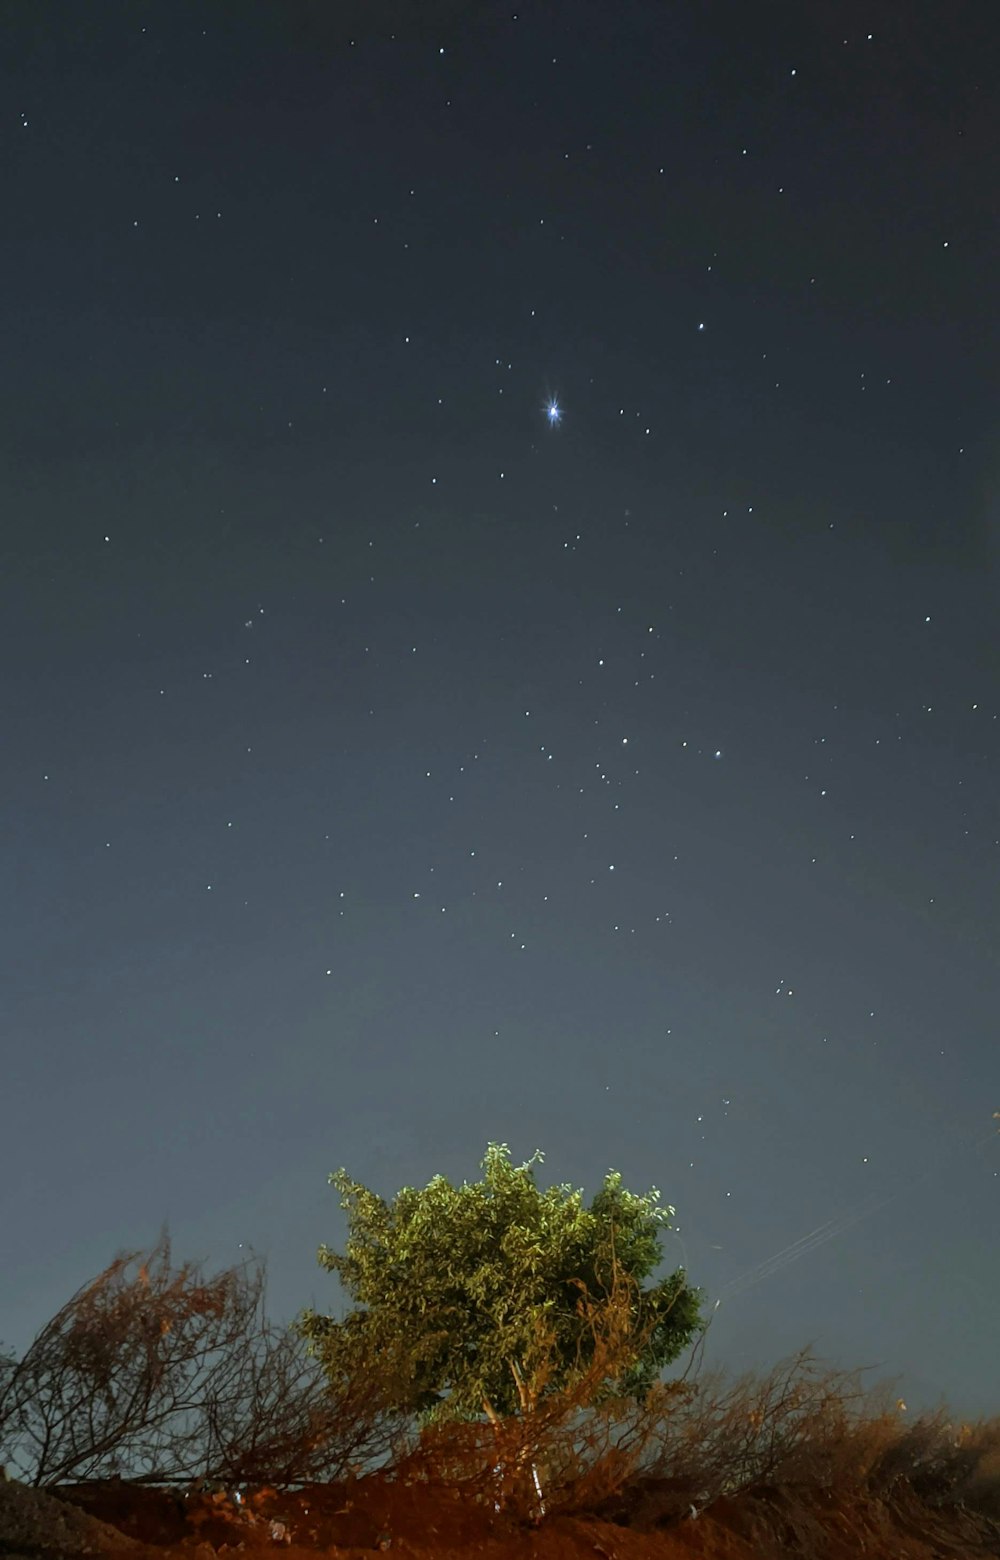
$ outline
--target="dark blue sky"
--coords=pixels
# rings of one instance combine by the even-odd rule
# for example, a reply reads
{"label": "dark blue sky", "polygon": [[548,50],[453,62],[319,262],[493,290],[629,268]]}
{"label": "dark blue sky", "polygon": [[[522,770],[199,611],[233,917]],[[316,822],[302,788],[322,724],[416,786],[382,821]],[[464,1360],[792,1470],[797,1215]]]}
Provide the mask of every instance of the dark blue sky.
{"label": "dark blue sky", "polygon": [[475,1173],[487,1139],[546,1153],[550,1177],[595,1188],[609,1165],[677,1207],[670,1253],[720,1306],[706,1344],[711,1363],[762,1368],[808,1342],[842,1366],[877,1364],[911,1399],[995,1412],[997,1213],[1000,578],[995,301],[986,6],[537,4],[101,3],[83,7],[25,1],[4,10],[0,574],[3,721],[4,923],[0,1336],[19,1348],[82,1280],[169,1221],[178,1255],[236,1261],[241,1241],[269,1257],[275,1314],[337,1301],[314,1250],[344,1233],[326,1174],[340,1165],[380,1189]]}

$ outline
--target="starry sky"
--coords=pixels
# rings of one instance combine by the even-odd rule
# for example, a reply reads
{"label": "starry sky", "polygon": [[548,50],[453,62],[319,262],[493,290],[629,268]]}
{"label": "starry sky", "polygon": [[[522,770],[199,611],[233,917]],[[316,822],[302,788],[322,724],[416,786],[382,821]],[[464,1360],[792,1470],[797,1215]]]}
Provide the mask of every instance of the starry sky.
{"label": "starry sky", "polygon": [[488,1139],[546,1153],[546,1178],[595,1189],[609,1165],[677,1207],[667,1251],[716,1302],[706,1363],[760,1369],[810,1342],[825,1359],[899,1378],[909,1401],[996,1413],[998,1230],[1000,751],[1000,534],[991,199],[997,180],[986,5],[515,0],[242,0],[9,0],[3,7],[0,581],[3,723],[3,1142],[0,1151],[0,1338],[17,1347],[119,1249],[148,1246],[168,1220],[177,1254],[229,1264],[250,1247],[268,1258],[273,1314],[338,1303],[314,1251],[344,1234],[328,1173],[340,1165],[386,1194],[440,1174],[473,1178]]}

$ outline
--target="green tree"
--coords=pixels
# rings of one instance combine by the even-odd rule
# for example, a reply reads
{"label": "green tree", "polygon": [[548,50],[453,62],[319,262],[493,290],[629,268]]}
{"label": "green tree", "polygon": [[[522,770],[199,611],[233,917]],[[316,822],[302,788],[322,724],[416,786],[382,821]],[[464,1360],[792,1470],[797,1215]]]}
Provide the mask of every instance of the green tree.
{"label": "green tree", "polygon": [[[670,1228],[674,1209],[661,1204],[656,1188],[641,1196],[624,1189],[619,1173],[610,1170],[589,1206],[569,1184],[540,1189],[534,1175],[542,1153],[516,1167],[505,1144],[490,1144],[482,1161],[483,1179],[455,1186],[439,1175],[423,1188],[404,1187],[389,1202],[341,1170],[330,1176],[347,1216],[348,1238],[342,1254],[322,1245],[317,1256],[322,1267],[336,1274],[355,1307],[340,1321],[308,1310],[299,1319],[300,1330],[336,1385],[359,1369],[388,1371],[398,1406],[430,1420],[469,1420],[485,1415],[494,1423],[533,1411],[547,1397],[585,1380],[590,1401],[606,1393],[642,1399],[666,1365],[678,1356],[701,1325],[699,1292],[689,1286],[683,1268],[647,1285],[662,1260],[661,1234]],[[612,1333],[616,1347],[606,1357],[597,1351]]]}

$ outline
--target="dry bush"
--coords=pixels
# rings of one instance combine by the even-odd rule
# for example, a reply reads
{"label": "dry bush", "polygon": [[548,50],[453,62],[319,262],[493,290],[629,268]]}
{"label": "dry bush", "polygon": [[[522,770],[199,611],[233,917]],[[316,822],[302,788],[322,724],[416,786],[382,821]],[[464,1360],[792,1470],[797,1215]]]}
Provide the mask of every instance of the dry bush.
{"label": "dry bush", "polygon": [[22,1359],[0,1371],[0,1459],[25,1482],[41,1487],[118,1476],[150,1483],[186,1482],[199,1477],[233,1483],[244,1480],[275,1484],[336,1477],[347,1465],[385,1450],[394,1426],[374,1372],[334,1393],[295,1333],[271,1326],[264,1317],[264,1266],[254,1260],[207,1278],[196,1264],[173,1269],[166,1233],[149,1253],[124,1254],[78,1292],[38,1334]]}
{"label": "dry bush", "polygon": [[691,1390],[681,1383],[655,1384],[642,1399],[621,1389],[646,1344],[646,1330],[638,1324],[633,1281],[616,1268],[608,1293],[595,1300],[582,1287],[577,1311],[585,1323],[575,1364],[556,1389],[550,1385],[561,1363],[554,1336],[540,1328],[529,1354],[516,1374],[523,1401],[530,1405],[523,1413],[489,1421],[425,1424],[418,1434],[399,1446],[392,1463],[392,1476],[408,1482],[424,1482],[462,1491],[462,1495],[493,1507],[514,1520],[537,1519],[542,1513],[591,1511],[635,1480],[670,1401]]}
{"label": "dry bush", "polygon": [[954,1486],[954,1494],[961,1504],[996,1521],[1000,1521],[1000,1418],[996,1417],[971,1426],[962,1425],[957,1433],[958,1447],[971,1461]]}
{"label": "dry bush", "polygon": [[488,1420],[429,1423],[400,1437],[385,1471],[388,1478],[407,1485],[422,1484],[436,1489],[458,1491],[463,1499],[478,1499],[492,1503],[496,1500],[498,1443],[495,1429]]}
{"label": "dry bush", "polygon": [[436,1485],[502,1510],[513,1519],[592,1511],[644,1528],[700,1511],[720,1497],[778,1484],[889,1496],[902,1480],[929,1503],[961,1505],[1000,1518],[1000,1419],[956,1429],[940,1411],[907,1424],[891,1383],[862,1388],[862,1372],[829,1367],[803,1349],[762,1376],[748,1374],[734,1380],[722,1373],[657,1385],[641,1399],[608,1391],[607,1383],[623,1376],[636,1347],[626,1284],[609,1304],[580,1299],[592,1326],[593,1347],[588,1359],[559,1391],[546,1391],[546,1341],[540,1337],[530,1384],[535,1409],[499,1423],[433,1424],[398,1449],[391,1476]]}
{"label": "dry bush", "polygon": [[842,1489],[866,1489],[874,1493],[888,1492],[906,1472],[907,1456],[899,1454],[900,1436],[906,1431],[898,1407],[883,1407],[873,1401],[869,1408],[860,1407],[856,1414],[844,1416],[831,1415],[813,1425],[797,1451],[793,1466],[780,1472],[791,1482],[838,1487]]}
{"label": "dry bush", "polygon": [[[777,1484],[888,1496],[902,1480],[931,1504],[960,1504],[994,1518],[1000,1517],[1000,1419],[956,1429],[941,1411],[906,1424],[889,1383],[863,1390],[859,1372],[829,1368],[803,1349],[762,1377],[747,1375],[732,1381],[719,1371],[696,1382],[680,1381],[656,1386],[643,1401],[606,1396],[595,1404],[588,1398],[624,1338],[610,1315],[594,1325],[603,1327],[592,1378],[585,1371],[564,1391],[541,1397],[536,1413],[505,1424],[502,1437],[487,1423],[427,1427],[394,1467],[397,1477],[434,1483],[499,1507],[515,1520],[558,1512],[596,1512],[639,1528],[677,1520],[723,1496]],[[529,1475],[532,1467],[540,1474],[542,1502]]]}
{"label": "dry bush", "polygon": [[955,1429],[942,1409],[908,1424],[901,1419],[891,1382],[863,1390],[859,1372],[826,1367],[805,1350],[780,1363],[763,1378],[748,1375],[729,1383],[721,1372],[665,1399],[650,1398],[644,1409],[654,1423],[643,1423],[633,1444],[644,1448],[618,1514],[651,1524],[701,1509],[719,1497],[771,1484],[887,1494],[902,1480],[930,1504],[961,1504],[990,1517],[1000,1517],[1000,1419]]}
{"label": "dry bush", "polygon": [[652,1525],[702,1509],[720,1497],[767,1484],[798,1482],[829,1484],[838,1474],[846,1435],[864,1400],[857,1374],[824,1367],[803,1349],[762,1378],[749,1374],[730,1382],[720,1371],[693,1382],[674,1383],[674,1391],[648,1400],[634,1444],[641,1447],[626,1498],[614,1507],[621,1519]]}
{"label": "dry bush", "polygon": [[545,1446],[553,1498],[550,1507],[568,1510],[593,1510],[630,1525],[649,1527],[700,1511],[721,1496],[780,1482],[803,1482],[815,1486],[836,1481],[851,1465],[854,1480],[862,1475],[886,1437],[868,1450],[849,1443],[849,1431],[858,1419],[864,1400],[856,1374],[825,1368],[803,1350],[761,1378],[749,1375],[730,1382],[721,1371],[697,1381],[680,1380],[658,1386],[641,1401],[608,1401],[586,1411],[573,1425],[570,1439],[562,1426]]}
{"label": "dry bush", "polygon": [[285,1488],[291,1485],[331,1481],[384,1456],[394,1442],[401,1416],[394,1411],[384,1375],[374,1368],[332,1388],[321,1366],[308,1353],[301,1339],[289,1330],[262,1326],[228,1395],[207,1393],[201,1413],[205,1476],[231,1487],[241,1484]]}
{"label": "dry bush", "polygon": [[688,1399],[693,1389],[683,1382],[656,1384],[643,1399],[608,1398],[595,1405],[568,1408],[566,1414],[546,1424],[536,1454],[539,1465],[545,1470],[546,1509],[568,1514],[607,1509],[626,1491],[637,1486],[645,1476],[645,1469],[658,1444],[663,1425]]}
{"label": "dry bush", "polygon": [[588,1509],[630,1480],[641,1458],[643,1430],[650,1418],[637,1399],[621,1389],[636,1361],[641,1359],[648,1341],[649,1327],[638,1323],[637,1285],[614,1263],[608,1293],[595,1300],[581,1283],[577,1310],[583,1325],[576,1363],[556,1390],[550,1390],[553,1352],[546,1337],[540,1335],[530,1389],[533,1410],[504,1426],[504,1466],[518,1475],[505,1495],[505,1503],[525,1507],[529,1512]]}
{"label": "dry bush", "polygon": [[889,1488],[904,1477],[919,1496],[930,1505],[962,1505],[995,1518],[1000,1517],[1000,1418],[955,1426],[941,1409],[899,1429],[895,1440],[872,1470],[869,1483],[878,1492]]}
{"label": "dry bush", "polygon": [[1000,1516],[1000,1419],[955,1427],[943,1406],[908,1423],[901,1418],[901,1402],[888,1407],[889,1385],[844,1404],[828,1403],[801,1426],[801,1435],[791,1455],[777,1469],[777,1481],[865,1490],[879,1496],[889,1495],[902,1480],[929,1505],[963,1505],[987,1515]]}

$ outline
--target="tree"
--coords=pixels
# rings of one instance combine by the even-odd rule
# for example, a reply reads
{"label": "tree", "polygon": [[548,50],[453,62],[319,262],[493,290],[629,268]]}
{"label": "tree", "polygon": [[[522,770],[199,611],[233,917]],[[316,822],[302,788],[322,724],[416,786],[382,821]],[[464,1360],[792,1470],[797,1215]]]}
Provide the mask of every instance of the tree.
{"label": "tree", "polygon": [[[455,1186],[439,1175],[424,1188],[403,1187],[389,1203],[341,1170],[330,1176],[348,1219],[348,1238],[342,1254],[322,1245],[317,1256],[322,1267],[336,1274],[355,1307],[340,1321],[307,1310],[298,1327],[335,1384],[350,1376],[362,1361],[381,1360],[392,1379],[396,1406],[430,1421],[488,1419],[497,1427],[512,1416],[529,1416],[549,1397],[584,1381],[590,1402],[606,1393],[642,1400],[665,1366],[679,1355],[701,1324],[699,1293],[690,1287],[682,1268],[643,1288],[662,1262],[661,1232],[670,1229],[674,1209],[661,1204],[657,1189],[639,1196],[623,1188],[620,1174],[610,1170],[588,1208],[581,1192],[564,1183],[542,1191],[534,1178],[542,1153],[515,1167],[506,1145],[491,1143],[482,1162],[483,1180]],[[611,1354],[599,1355],[611,1331],[618,1341]]]}

